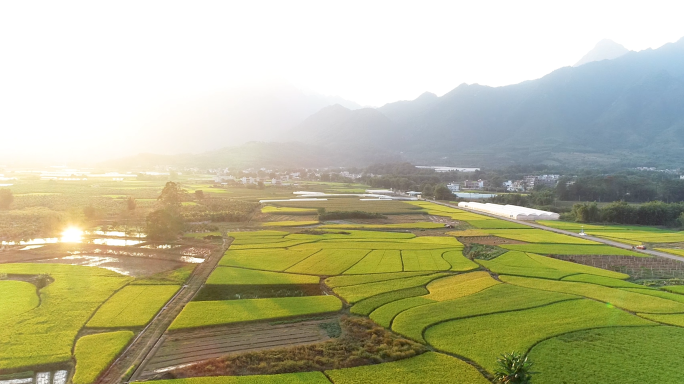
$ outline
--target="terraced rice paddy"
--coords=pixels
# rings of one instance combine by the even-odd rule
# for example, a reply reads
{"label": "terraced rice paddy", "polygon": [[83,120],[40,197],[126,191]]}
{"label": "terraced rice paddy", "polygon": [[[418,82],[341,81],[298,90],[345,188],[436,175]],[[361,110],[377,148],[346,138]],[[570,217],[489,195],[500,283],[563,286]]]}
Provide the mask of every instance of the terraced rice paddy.
{"label": "terraced rice paddy", "polygon": [[597,225],[574,223],[555,221],[539,221],[539,223],[551,227],[579,233],[582,230],[589,235],[630,243],[640,244],[641,243],[675,243],[684,242],[684,231],[675,231],[642,226],[612,225]]}
{"label": "terraced rice paddy", "polygon": [[14,317],[31,310],[39,305],[39,298],[36,291],[36,286],[28,282],[20,281],[5,280],[0,282],[0,308],[3,308],[0,312],[0,324]]}
{"label": "terraced rice paddy", "polygon": [[[193,378],[155,381],[164,384],[273,383],[488,383],[488,379],[469,362],[492,375],[500,354],[515,351],[527,354],[534,363],[533,384],[575,382],[578,375],[583,383],[676,383],[679,378],[678,363],[684,356],[676,347],[684,338],[684,288],[680,286],[648,287],[634,283],[626,274],[555,259],[543,255],[644,255],[431,203],[374,202],[366,207],[355,199],[344,198],[321,202],[285,203],[263,209],[268,213],[301,215],[321,206],[355,210],[384,209],[384,213],[427,214],[457,221],[464,231],[439,231],[443,224],[417,220],[413,223],[331,225],[297,233],[271,230],[230,232],[233,241],[197,296],[177,315],[149,369],[156,369],[234,353],[257,361],[263,349],[279,347],[278,354],[314,343],[325,343],[343,336],[328,327],[349,310],[353,319],[365,315],[381,326],[427,347],[402,339],[405,345],[418,345],[396,361],[341,369],[318,368],[324,372],[275,373],[267,375]],[[75,339],[82,329],[97,333],[105,328],[141,329],[179,289],[178,285],[128,285],[133,280],[101,269],[51,264],[0,264],[0,274],[49,274],[52,282],[37,292],[35,286],[25,281],[0,280],[0,341],[0,370],[22,370],[45,364],[69,364],[75,356],[76,368],[73,384],[91,383],[123,349],[134,334],[128,331],[98,333]],[[459,237],[509,238],[520,244],[501,244],[507,252],[494,254],[490,260],[465,258]],[[246,288],[257,290],[281,289],[291,296],[225,297],[219,299],[200,297],[206,288],[235,290]],[[640,239],[675,239],[675,234],[641,228],[636,231]],[[618,238],[634,228],[584,228]],[[286,372],[306,370],[306,365],[292,362]],[[375,338],[392,333],[373,325]],[[296,289],[312,285],[317,292]]]}
{"label": "terraced rice paddy", "polygon": [[215,301],[193,301],[187,305],[169,328],[171,330],[193,328],[232,323],[298,316],[323,313],[336,312],[342,308],[342,304],[339,299],[333,296],[310,296],[306,297],[293,297]]}
{"label": "terraced rice paddy", "polygon": [[25,275],[48,274],[54,281],[40,290],[41,302],[39,306],[7,319],[0,329],[0,339],[3,343],[0,349],[0,369],[12,369],[45,364],[70,362],[76,336],[99,306],[104,302],[116,291],[133,279],[104,269],[56,264],[26,264],[0,264],[0,273]]}
{"label": "terraced rice paddy", "polygon": [[569,332],[590,328],[647,325],[654,323],[590,300],[580,299],[566,301],[528,309],[473,317],[446,322],[428,328],[425,333],[425,341],[439,349],[470,358],[490,371],[494,371],[496,359],[502,351],[526,351],[541,340]]}
{"label": "terraced rice paddy", "polygon": [[176,293],[180,287],[176,285],[130,285],[125,287],[114,295],[101,306],[87,324],[88,327],[99,328],[111,328],[142,327],[146,325]]}
{"label": "terraced rice paddy", "polygon": [[102,333],[84,336],[78,339],[75,346],[75,350],[74,354],[76,362],[75,373],[72,380],[73,384],[89,384],[94,382],[97,378],[119,354],[126,346],[133,337],[133,333],[129,331],[117,331],[119,332]]}
{"label": "terraced rice paddy", "polygon": [[679,364],[684,358],[684,352],[679,346],[684,340],[684,328],[661,326],[625,327],[614,327],[578,331],[564,334],[543,341],[533,346],[529,354],[531,360],[535,362],[535,370],[540,373],[533,379],[533,383],[555,383],[574,382],[580,374],[582,382],[588,384],[618,383],[629,384],[654,383],[673,384],[681,382]]}

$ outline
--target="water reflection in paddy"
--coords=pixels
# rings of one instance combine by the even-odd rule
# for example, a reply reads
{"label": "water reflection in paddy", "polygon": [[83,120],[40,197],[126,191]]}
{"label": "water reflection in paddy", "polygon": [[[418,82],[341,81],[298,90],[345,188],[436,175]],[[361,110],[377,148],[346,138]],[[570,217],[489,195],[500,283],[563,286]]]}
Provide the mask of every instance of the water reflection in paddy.
{"label": "water reflection in paddy", "polygon": [[67,256],[37,261],[43,263],[55,263],[96,267],[107,269],[126,276],[147,276],[176,269],[192,261],[187,261],[183,262],[179,261],[123,256],[85,255],[71,255]]}

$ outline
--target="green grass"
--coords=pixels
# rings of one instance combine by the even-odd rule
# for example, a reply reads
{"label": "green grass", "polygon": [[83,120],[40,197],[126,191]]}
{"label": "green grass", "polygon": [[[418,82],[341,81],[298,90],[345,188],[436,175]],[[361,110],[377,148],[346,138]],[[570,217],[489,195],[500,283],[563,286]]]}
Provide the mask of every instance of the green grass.
{"label": "green grass", "polygon": [[648,257],[647,255],[627,250],[606,245],[582,245],[560,244],[508,244],[500,246],[505,249],[542,254],[580,255],[620,255],[642,257]]}
{"label": "green grass", "polygon": [[263,239],[266,241],[261,241],[257,238],[253,238],[248,241],[236,241],[231,244],[231,250],[265,249],[286,248],[293,247],[299,245],[310,243],[313,241],[311,240],[288,240],[286,239],[278,240],[270,238]]}
{"label": "green grass", "polygon": [[567,244],[599,244],[599,243],[580,238],[575,237],[538,229],[491,229],[486,231],[488,234],[500,237],[531,243]]}
{"label": "green grass", "polygon": [[638,315],[646,319],[662,323],[676,326],[680,327],[684,327],[684,314],[678,313],[680,314],[653,314],[639,313]]}
{"label": "green grass", "polygon": [[545,306],[518,311],[501,313],[456,320],[439,324],[427,329],[425,333],[425,339],[436,348],[471,359],[490,371],[495,370],[497,357],[503,352],[518,351],[526,351],[537,343],[547,338],[569,332],[589,328],[641,325],[654,324],[648,321],[615,308],[611,308],[591,300],[579,299],[550,304]]}
{"label": "green grass", "polygon": [[319,223],[318,221],[274,221],[270,222],[266,222],[262,223],[262,226],[281,227],[304,226],[306,226],[315,225]]}
{"label": "green grass", "polygon": [[269,249],[259,249],[235,250],[231,248],[224,255],[219,263],[222,266],[228,266],[278,271],[283,271],[318,251],[319,250],[310,248],[306,249],[293,250],[277,248]]}
{"label": "green grass", "polygon": [[618,279],[611,278],[607,277],[584,274],[579,274],[577,275],[571,275],[560,280],[564,281],[581,282],[595,284],[607,287],[616,288],[633,288],[638,289],[645,290],[645,286],[637,284]]}
{"label": "green grass", "polygon": [[392,324],[392,330],[417,341],[424,342],[423,331],[432,325],[449,320],[474,316],[479,316],[497,312],[517,310],[539,306],[570,299],[576,299],[576,296],[559,293],[554,293],[519,287],[506,284],[499,284],[477,293],[454,300],[439,302],[409,309],[397,315]]}
{"label": "green grass", "polygon": [[529,354],[530,360],[534,362],[534,371],[538,372],[533,378],[532,383],[567,383],[600,384],[609,383],[632,384],[654,383],[665,384],[677,384],[682,382],[680,365],[684,358],[684,350],[680,347],[684,341],[684,330],[675,327],[657,326],[643,327],[613,327],[572,332],[545,340],[533,347]]}
{"label": "green grass", "polygon": [[289,207],[284,207],[266,206],[261,209],[262,213],[270,214],[291,215],[304,215],[317,214],[316,209],[299,208]]}
{"label": "green grass", "polygon": [[319,278],[315,276],[272,272],[237,268],[224,267],[218,266],[207,279],[206,284],[217,285],[273,285],[296,284],[319,284]]}
{"label": "green grass", "polygon": [[342,297],[349,303],[355,303],[366,298],[383,293],[412,287],[423,286],[433,280],[448,275],[444,273],[435,273],[430,275],[383,281],[357,285],[334,288],[334,292]]}
{"label": "green grass", "polygon": [[395,214],[421,214],[425,212],[420,208],[401,201],[362,201],[355,197],[341,197],[339,198],[329,198],[325,201],[286,201],[269,203],[276,206],[281,207],[308,208],[313,209],[324,208],[328,211],[351,211],[358,210],[367,212],[384,214],[388,215]]}
{"label": "green grass", "polygon": [[571,231],[579,233],[583,229],[588,234],[595,236],[633,244],[637,244],[645,242],[656,243],[665,243],[684,242],[684,231],[663,230],[658,228],[643,226],[615,225],[596,225],[555,221],[539,221],[540,224],[555,228]]}
{"label": "green grass", "polygon": [[681,256],[684,257],[684,249],[680,249],[664,248],[655,248],[655,250],[663,252],[672,254],[677,256]]}
{"label": "green grass", "polygon": [[0,339],[2,343],[0,350],[0,370],[55,363],[64,363],[72,360],[72,350],[76,336],[99,306],[115,292],[133,279],[101,268],[65,265],[61,264],[39,264],[24,263],[20,264],[0,264],[0,273],[33,275],[43,273],[48,274],[55,280],[40,291],[41,305],[13,318],[11,322],[7,322],[0,327]]}
{"label": "green grass", "polygon": [[684,285],[673,285],[669,286],[665,286],[660,289],[662,289],[673,293],[680,294],[684,295]]}
{"label": "green grass", "polygon": [[330,277],[324,281],[330,288],[334,288],[383,281],[425,275],[429,274],[431,272],[423,271],[417,272],[406,272],[384,273],[361,275],[347,275]]}
{"label": "green grass", "polygon": [[451,269],[451,266],[441,255],[447,251],[443,250],[402,250],[401,252],[404,269],[406,271],[422,271],[426,270],[431,271],[447,270]]}
{"label": "green grass", "polygon": [[652,296],[620,289],[606,287],[598,285],[578,282],[568,282],[510,276],[500,276],[501,280],[507,283],[530,288],[549,291],[567,293],[585,297],[604,302],[617,307],[636,312],[655,313],[669,313],[684,312],[684,304],[677,302]]}
{"label": "green grass", "polygon": [[625,279],[629,277],[628,275],[612,271],[605,270],[597,268],[534,254],[514,251],[510,251],[490,261],[484,260],[478,260],[478,262],[487,268],[499,274],[557,279],[576,274],[588,274],[620,279]]}
{"label": "green grass", "polygon": [[479,268],[478,264],[467,258],[463,255],[462,250],[458,250],[456,251],[449,251],[445,252],[442,256],[443,259],[448,262],[451,266],[450,271],[458,271],[460,272],[473,270]]}
{"label": "green grass", "polygon": [[427,352],[418,356],[394,362],[328,371],[325,372],[335,384],[385,384],[391,382],[409,384],[418,384],[422,383],[441,384],[465,383],[472,384],[486,384],[490,383],[474,367],[453,357],[434,352]]}
{"label": "green grass", "polygon": [[291,267],[287,269],[287,272],[329,276],[341,274],[358,262],[368,254],[370,253],[370,249],[323,249]]}
{"label": "green grass", "polygon": [[435,229],[444,228],[444,223],[426,222],[413,222],[411,223],[380,224],[330,224],[322,225],[321,228],[334,229]]}
{"label": "green grass", "polygon": [[94,334],[81,337],[76,343],[74,354],[76,362],[75,371],[72,381],[73,384],[89,384],[94,382],[97,378],[113,361],[126,346],[134,335],[132,331],[120,331],[114,332]]}
{"label": "green grass", "polygon": [[373,250],[356,264],[344,272],[344,274],[360,274],[377,273],[400,272],[403,270],[401,252],[397,250]]}
{"label": "green grass", "polygon": [[291,373],[268,375],[238,376],[214,376],[186,378],[182,379],[160,380],[154,381],[155,384],[330,384],[330,382],[322,372],[302,372],[300,373]]}
{"label": "green grass", "polygon": [[[430,236],[416,237],[408,239],[378,238],[377,239],[360,237],[354,238],[344,235],[339,235],[347,237],[332,239],[323,239],[315,242],[307,241],[311,243],[292,248],[294,249],[312,247],[323,249],[356,249],[379,250],[429,250],[433,249],[440,250],[452,249],[456,250],[464,248],[462,244],[452,237],[434,237]],[[247,246],[251,248],[266,248],[266,246],[258,246],[254,244]],[[296,245],[280,245],[274,244],[273,247],[288,247]],[[381,232],[367,231],[367,233],[383,233]],[[302,243],[308,242],[301,239]]]}
{"label": "green grass", "polygon": [[430,282],[427,287],[430,293],[425,298],[436,301],[443,301],[452,300],[473,294],[500,283],[492,278],[488,272],[480,271],[444,277]]}
{"label": "green grass", "polygon": [[131,285],[125,287],[116,293],[99,308],[95,314],[87,324],[88,327],[95,328],[112,328],[135,327],[142,327],[146,325],[176,293],[180,288],[180,286],[174,285]]}
{"label": "green grass", "polygon": [[630,292],[639,293],[645,295],[657,297],[681,303],[684,303],[684,295],[681,295],[660,290],[654,289],[649,289],[643,286],[640,288],[619,288]]}
{"label": "green grass", "polygon": [[[418,306],[434,303],[436,301],[428,299],[424,296],[417,296],[415,297],[409,297],[390,302],[374,309],[370,314],[371,319],[383,327],[390,328],[392,321],[399,313]],[[364,303],[365,300],[357,304],[358,305]],[[366,300],[372,300],[372,298]]]}
{"label": "green grass", "polygon": [[0,325],[14,317],[31,310],[39,305],[39,299],[34,285],[30,283],[22,281],[4,280],[0,280]]}
{"label": "green grass", "polygon": [[376,295],[357,302],[351,309],[351,313],[362,315],[368,315],[378,308],[389,303],[400,301],[407,298],[414,298],[428,294],[429,292],[426,287],[420,286],[412,287],[388,292]]}
{"label": "green grass", "polygon": [[290,317],[313,314],[339,311],[342,307],[342,303],[334,296],[307,296],[305,297],[293,297],[215,301],[195,301],[188,303],[171,325],[170,330],[201,327],[240,322]]}

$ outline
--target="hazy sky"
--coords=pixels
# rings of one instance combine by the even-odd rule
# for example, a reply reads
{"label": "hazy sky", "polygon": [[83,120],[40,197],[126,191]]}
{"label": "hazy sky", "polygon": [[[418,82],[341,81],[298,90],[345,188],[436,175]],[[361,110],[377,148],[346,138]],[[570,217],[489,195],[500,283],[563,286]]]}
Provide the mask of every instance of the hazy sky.
{"label": "hazy sky", "polygon": [[103,141],[101,133],[122,130],[147,110],[250,84],[278,79],[312,91],[346,98],[364,105],[379,106],[396,100],[413,99],[426,90],[442,95],[463,82],[498,86],[538,78],[559,67],[573,64],[603,38],[613,39],[632,50],[655,48],[684,36],[684,2],[678,1],[396,1],[185,1],[16,1],[0,1],[0,130],[0,154],[24,152],[23,143],[30,137],[45,151],[66,141],[84,143],[83,137]]}

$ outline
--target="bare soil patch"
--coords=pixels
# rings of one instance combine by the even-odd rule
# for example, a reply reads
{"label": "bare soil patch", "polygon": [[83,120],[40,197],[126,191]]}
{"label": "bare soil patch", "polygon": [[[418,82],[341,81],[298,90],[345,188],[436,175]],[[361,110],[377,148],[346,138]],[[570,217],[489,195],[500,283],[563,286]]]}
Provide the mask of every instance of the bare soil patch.
{"label": "bare soil patch", "polygon": [[172,370],[164,374],[163,378],[179,378],[201,376],[249,375],[313,371],[344,368],[393,361],[415,356],[428,350],[425,346],[396,335],[366,318],[353,316],[345,316],[340,319],[341,331],[340,337],[320,343],[231,355],[213,359],[202,363]]}
{"label": "bare soil patch", "polygon": [[525,242],[494,236],[475,236],[471,237],[457,237],[458,240],[465,245],[475,244],[490,245],[515,244],[526,244]]}
{"label": "bare soil patch", "polygon": [[336,322],[338,318],[327,318],[286,324],[277,324],[265,323],[242,325],[235,325],[175,332],[166,336],[164,341],[146,366],[142,377],[152,377],[176,367],[197,363],[223,356],[278,348],[298,346],[322,342],[331,339],[321,324]]}

